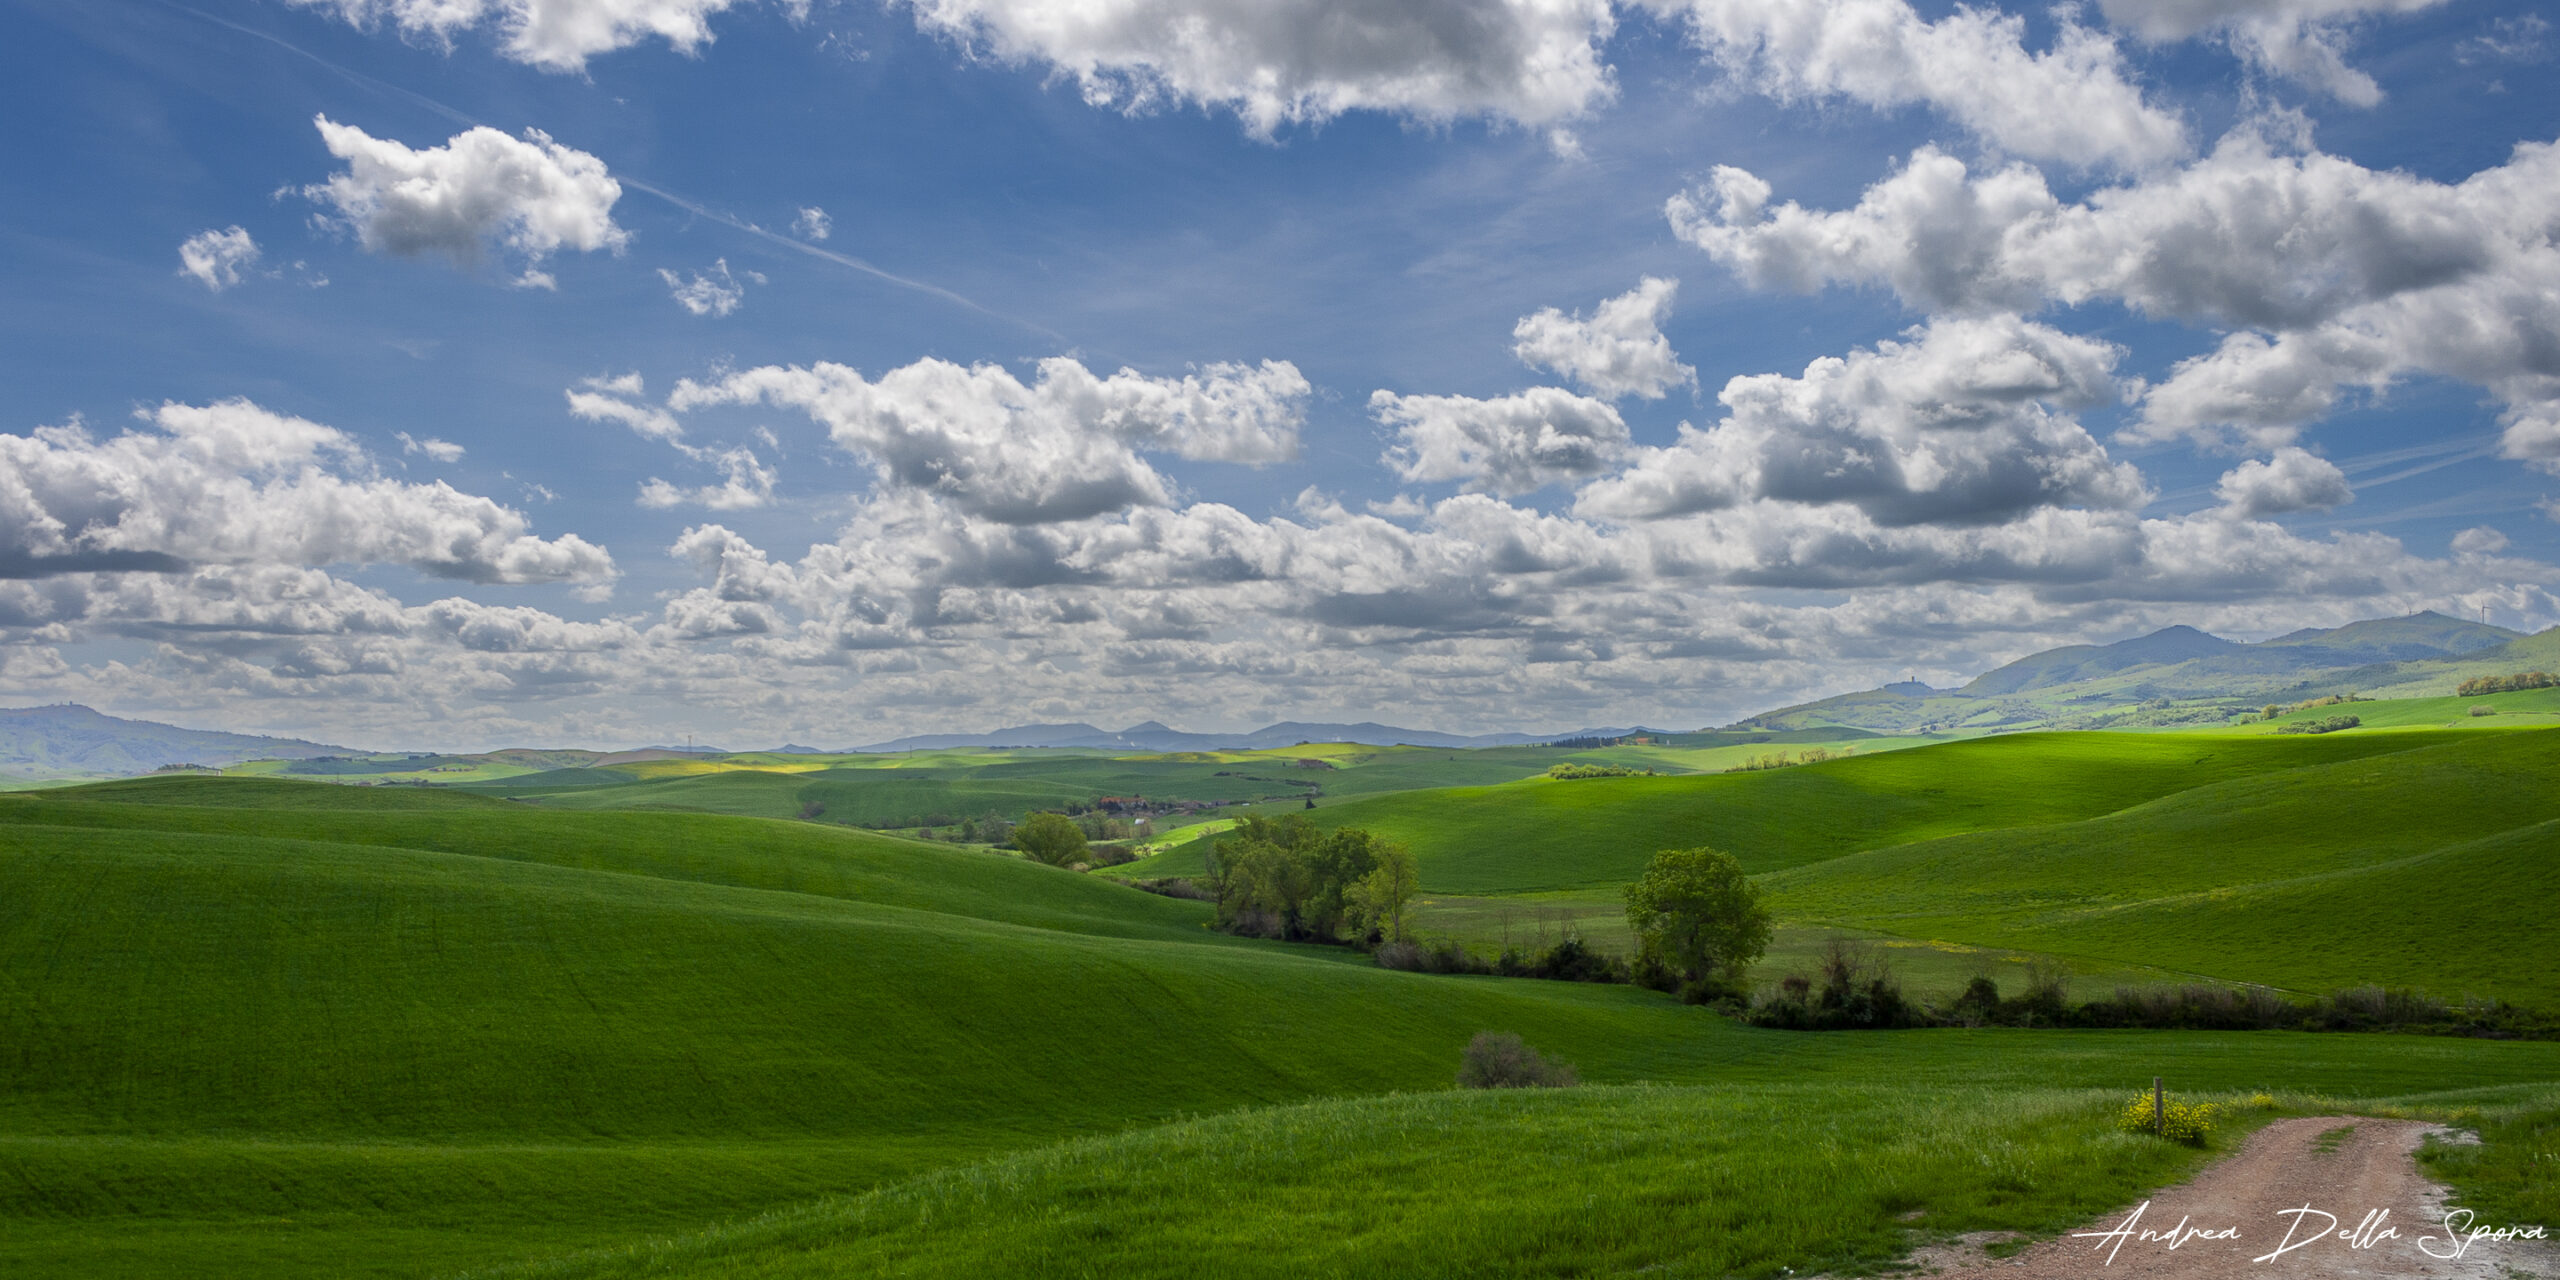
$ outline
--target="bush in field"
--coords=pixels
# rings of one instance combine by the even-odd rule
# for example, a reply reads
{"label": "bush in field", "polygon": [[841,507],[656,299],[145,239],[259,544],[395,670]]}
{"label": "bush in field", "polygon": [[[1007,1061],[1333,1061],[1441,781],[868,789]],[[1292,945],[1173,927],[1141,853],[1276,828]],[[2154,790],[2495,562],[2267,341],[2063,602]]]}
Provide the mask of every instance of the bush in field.
{"label": "bush in field", "polygon": [[1494,972],[1494,966],[1469,952],[1453,940],[1437,939],[1427,944],[1412,942],[1390,942],[1377,946],[1372,957],[1381,968],[1448,975],[1457,974],[1487,975]]}
{"label": "bush in field", "polygon": [[1552,766],[1546,773],[1549,778],[1561,780],[1640,776],[1655,776],[1655,770],[1615,765],[1568,762]]}
{"label": "bush in field", "polygon": [[1657,852],[1643,876],[1624,890],[1628,922],[1638,941],[1641,953],[1689,984],[1718,976],[1738,983],[1749,966],[1765,952],[1772,933],[1771,913],[1733,856],[1708,847]]}
{"label": "bush in field", "polygon": [[1580,1084],[1574,1068],[1568,1064],[1549,1062],[1514,1033],[1480,1032],[1464,1048],[1456,1081],[1460,1087],[1480,1089],[1542,1087],[1546,1088],[1571,1087]]}
{"label": "bush in field", "polygon": [[2276,732],[2286,734],[2320,734],[2340,731],[2358,727],[2361,721],[2359,716],[2349,714],[2312,721],[2304,721],[2280,726]]}
{"label": "bush in field", "polygon": [[2193,1146],[2203,1146],[2219,1115],[2219,1107],[2210,1103],[2188,1103],[2169,1097],[2156,1115],[2153,1095],[2147,1093],[2136,1096],[2119,1114],[2116,1127],[2125,1132],[2151,1134]]}
{"label": "bush in field", "polygon": [[1054,866],[1067,866],[1087,860],[1087,842],[1084,832],[1073,819],[1059,813],[1042,812],[1030,814],[1013,832],[1013,843],[1032,859]]}

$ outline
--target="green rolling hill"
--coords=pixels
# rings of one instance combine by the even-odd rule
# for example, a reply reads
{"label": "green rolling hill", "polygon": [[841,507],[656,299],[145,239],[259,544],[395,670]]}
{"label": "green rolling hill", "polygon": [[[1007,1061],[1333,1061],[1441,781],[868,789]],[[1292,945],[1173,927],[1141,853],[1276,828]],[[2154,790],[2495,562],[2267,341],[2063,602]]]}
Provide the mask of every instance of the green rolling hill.
{"label": "green rolling hill", "polygon": [[2560,1008],[2560,933],[2548,927],[2545,908],[2560,888],[2560,732],[2488,735],[2391,734],[2408,749],[2207,784],[2090,820],[1980,832],[1884,847],[1765,877],[1775,905],[1787,916],[1967,943],[2072,954],[2315,991],[2360,984],[2419,985],[2441,996],[2497,996],[2543,1009]]}
{"label": "green rolling hill", "polygon": [[[1508,893],[1609,886],[1633,880],[1656,849],[1709,844],[1730,850],[1753,872],[1766,872],[1937,835],[2092,818],[2169,794],[2236,777],[2405,750],[2409,740],[2371,733],[2268,736],[2043,733],[1968,740],[1765,771],[1660,778],[1534,779],[1498,786],[1406,792],[1332,804],[1310,815],[1323,825],[1361,827],[1406,844],[1417,853],[1426,890],[1460,894]],[[1122,870],[1133,875],[1194,874],[1204,849],[1189,847]]]}
{"label": "green rolling hill", "polygon": [[[2508,1106],[2560,1079],[2560,1045],[2364,1035],[1965,1032],[1814,1036],[1754,1030],[1635,988],[1389,973],[1348,951],[1245,941],[1206,931],[1206,908],[998,855],[804,823],[687,812],[580,812],[446,790],[187,777],[0,798],[0,1273],[35,1276],[424,1276],[487,1267],[524,1275],[1071,1274],[1167,1274],[1206,1263],[1243,1274],[1395,1275],[1410,1250],[1442,1242],[1456,1258],[1518,1257],[1551,1275],[1729,1247],[1737,1269],[1884,1260],[1916,1208],[1946,1223],[2058,1223],[2172,1173],[2184,1156],[2099,1143],[2109,1091],[2165,1071],[2189,1089],[2312,1090],[2369,1098],[2463,1089]],[[1455,788],[1329,803],[1319,816],[1475,824],[1429,852],[1427,875],[1510,885],[1603,879],[1654,831],[1767,837],[1782,897],[1856,916],[1855,877],[1816,882],[1825,868],[1970,848],[1968,871],[1912,875],[1885,905],[2013,930],[2051,951],[2113,945],[2107,908],[2204,970],[2241,919],[2280,918],[2313,967],[2359,948],[2413,947],[2475,901],[2417,902],[2448,868],[2533,886],[2548,864],[2549,815],[2483,816],[2436,845],[2377,848],[2297,867],[2277,835],[2332,845],[2379,822],[2340,801],[2400,794],[2367,778],[2414,778],[2430,803],[2481,805],[2549,767],[2548,734],[2367,732],[2318,736],[2046,735],[1964,742],[1763,773]],[[2188,892],[2216,864],[2190,857],[2177,893],[2005,913],[1943,895],[1945,875],[2006,876],[2042,856],[1993,839],[2055,831],[2224,831],[2232,811],[2268,814],[2239,895]],[[1479,1030],[1517,1031],[1600,1086],[1567,1097],[1493,1100],[1446,1093],[1460,1045]],[[1809,1190],[1803,1223],[1747,1238],[1690,1193],[1699,1170]],[[1684,1204],[1654,1242],[1612,1253],[1572,1220],[1603,1191],[1617,1203]],[[1503,1186],[1504,1215],[1432,1187]],[[1958,1139],[2002,1154],[1991,1163],[1940,1158]],[[1847,1223],[1828,1253],[1806,1234],[1815,1220]]]}

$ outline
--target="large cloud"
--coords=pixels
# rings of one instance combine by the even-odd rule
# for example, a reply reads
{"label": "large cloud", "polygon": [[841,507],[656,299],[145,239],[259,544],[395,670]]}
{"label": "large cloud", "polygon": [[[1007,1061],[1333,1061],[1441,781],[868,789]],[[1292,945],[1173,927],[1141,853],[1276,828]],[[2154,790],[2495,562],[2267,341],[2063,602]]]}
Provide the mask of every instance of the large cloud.
{"label": "large cloud", "polygon": [[1077,80],[1088,102],[1137,110],[1161,100],[1233,108],[1255,133],[1267,136],[1284,123],[1327,120],[1348,110],[1377,109],[1432,120],[1484,115],[1535,125],[1571,119],[1610,97],[1614,88],[1598,49],[1614,28],[1609,0],[1088,0],[1068,5],[1042,0],[909,0],[921,23],[1009,61],[1044,63]]}
{"label": "large cloud", "polygon": [[1908,305],[1932,311],[2000,310],[2114,299],[2156,316],[2236,328],[2214,352],[2184,363],[2150,393],[2137,436],[2278,445],[2332,407],[2343,386],[2380,386],[2411,372],[2444,374],[2487,386],[2509,405],[2509,453],[2541,461],[2560,453],[2542,442],[2560,404],[2560,246],[2560,145],[2523,143],[2507,163],[2446,184],[2289,146],[2256,127],[2236,131],[2201,161],[2159,178],[2101,190],[2080,203],[2060,201],[2033,168],[2012,166],[1977,175],[1955,157],[1925,148],[1849,209],[1824,213],[1772,202],[1768,184],[1741,170],[1718,168],[1707,187],[1672,198],[1666,210],[1677,232],[1758,286],[1812,289],[1829,283],[1889,285]]}
{"label": "large cloud", "polygon": [[540,131],[529,129],[521,140],[482,126],[469,129],[440,146],[417,149],[319,116],[315,122],[330,153],[347,164],[346,171],[303,189],[307,197],[331,207],[368,250],[405,255],[438,252],[472,263],[492,244],[513,252],[528,264],[520,283],[546,285],[551,281],[533,266],[560,249],[621,251],[631,237],[610,218],[622,188],[596,156],[559,144]]}
{"label": "large cloud", "polygon": [[1400,395],[1383,390],[1373,393],[1369,406],[1380,422],[1396,430],[1397,440],[1385,459],[1404,480],[1421,482],[1463,481],[1466,487],[1506,494],[1526,493],[1548,484],[1586,477],[1607,468],[1626,449],[1630,435],[1618,412],[1607,404],[1553,388],[1536,388],[1491,400],[1456,396]]}
{"label": "large cloud", "polygon": [[2343,57],[2353,21],[2368,15],[2410,13],[2438,6],[2444,0],[2099,0],[2107,19],[2152,40],[2182,39],[2209,32],[2226,38],[2236,53],[2266,72],[2303,82],[2359,107],[2380,103],[2383,94],[2370,76],[2349,66]]}
{"label": "large cloud", "polygon": [[2176,159],[2188,151],[2186,129],[2176,115],[2149,104],[2128,77],[2112,39],[2065,19],[2052,48],[2038,54],[2025,50],[2023,19],[1991,8],[1960,7],[1935,23],[1923,18],[1904,0],[1642,0],[1648,9],[1684,17],[1695,38],[1731,73],[1760,91],[1780,98],[1841,97],[1883,109],[1923,103],[2012,154],[2082,165],[2146,166]]}
{"label": "large cloud", "polygon": [[2344,474],[2335,464],[2299,448],[2285,447],[2265,461],[2251,460],[2225,474],[2215,485],[2224,511],[2245,519],[2335,507],[2353,500],[2353,491]]}
{"label": "large cloud", "polygon": [[608,554],[572,534],[549,540],[534,537],[523,514],[442,484],[407,484],[379,478],[351,439],[331,428],[233,400],[202,406],[165,404],[148,414],[155,431],[129,431],[102,441],[77,424],[39,429],[29,436],[0,435],[0,574],[16,577],[122,570],[170,570],[202,564],[307,566],[394,564],[442,577],[487,583],[610,582],[616,574]]}
{"label": "large cloud", "polygon": [[2121,354],[2110,345],[2005,316],[1979,319],[1942,319],[1898,342],[1813,362],[1799,378],[1770,374],[1734,378],[1718,396],[1730,416],[1706,432],[1684,426],[1675,445],[1640,450],[1626,470],[1585,487],[1576,510],[1599,518],[1652,520],[1766,500],[1803,504],[1848,503],[1882,526],[2000,524],[2052,505],[2124,509],[2148,498],[2138,471],[2113,459],[2066,411],[2113,399],[2112,368]]}
{"label": "large cloud", "polygon": [[669,400],[679,413],[711,405],[764,403],[798,408],[828,427],[835,443],[872,461],[884,484],[937,492],[971,514],[1011,524],[1047,523],[1171,501],[1169,483],[1138,455],[1143,451],[1169,452],[1185,458],[1256,464],[1293,458],[1309,383],[1287,362],[1214,365],[1179,379],[1149,377],[1126,369],[1104,379],[1069,357],[1041,360],[1035,380],[1027,384],[996,365],[969,368],[932,358],[889,371],[874,382],[850,367],[831,363],[750,369],[707,383],[683,382]]}
{"label": "large cloud", "polygon": [[1613,398],[1631,395],[1658,400],[1673,386],[1695,384],[1694,371],[1679,361],[1659,325],[1669,315],[1678,284],[1674,279],[1647,277],[1632,291],[1600,303],[1591,317],[1568,316],[1552,306],[1521,318],[1514,328],[1514,354],[1526,364],[1563,374],[1596,395]]}
{"label": "large cloud", "polygon": [[[460,32],[491,25],[500,34],[502,52],[510,59],[557,72],[581,72],[589,57],[627,47],[655,35],[686,54],[713,39],[706,19],[734,5],[738,0],[289,0],[296,4],[333,11],[348,23],[365,28],[388,24],[409,37],[447,45]],[[791,6],[805,12],[806,0]]]}

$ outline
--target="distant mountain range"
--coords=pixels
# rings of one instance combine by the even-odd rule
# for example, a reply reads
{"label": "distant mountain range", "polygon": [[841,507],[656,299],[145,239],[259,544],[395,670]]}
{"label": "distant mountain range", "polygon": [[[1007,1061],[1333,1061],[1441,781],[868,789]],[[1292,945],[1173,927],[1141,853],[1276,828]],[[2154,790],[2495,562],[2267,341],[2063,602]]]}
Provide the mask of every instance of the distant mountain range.
{"label": "distant mountain range", "polygon": [[2363,621],[2332,629],[2307,629],[2252,644],[2232,641],[2179,625],[2113,644],[2069,646],[2022,657],[1952,690],[1905,682],[1766,712],[1730,726],[1739,729],[1805,729],[1833,725],[1886,733],[1961,732],[2035,727],[2092,728],[2212,721],[2246,700],[2301,700],[2328,693],[2449,694],[2463,677],[2551,667],[2560,660],[2560,628],[2533,635],[2427,611],[2406,617]]}
{"label": "distant mountain range", "polygon": [[354,753],[348,748],[300,740],[191,729],[108,716],[82,705],[67,704],[0,711],[0,776],[31,780],[132,775],[182,763],[219,767],[256,759],[295,759]]}
{"label": "distant mountain range", "polygon": [[1192,733],[1175,730],[1157,721],[1148,721],[1114,732],[1084,723],[1023,725],[987,733],[919,735],[850,749],[859,753],[879,753],[971,747],[1072,748],[1160,752],[1271,749],[1313,742],[1460,748],[1520,745],[1581,737],[1612,737],[1661,731],[1638,728],[1591,728],[1551,734],[1498,733],[1479,735],[1457,735],[1364,722],[1358,724],[1285,722],[1242,733]]}
{"label": "distant mountain range", "polygon": [[[2244,706],[2350,692],[2402,697],[2451,694],[2463,678],[2560,668],[2560,627],[2532,635],[2430,612],[2292,633],[2256,643],[2235,642],[2179,625],[2113,644],[2068,646],[2026,656],[1949,690],[1907,681],[1774,710],[1726,726],[1734,732],[1846,730],[1885,734],[1986,732],[2036,728],[2090,729],[2219,721]],[[81,705],[0,710],[0,779],[33,781],[124,776],[182,764],[222,767],[250,760],[364,756],[363,751],[303,740],[201,730],[108,716]],[[1374,723],[1282,722],[1244,733],[1191,733],[1151,720],[1112,732],[1087,723],[1021,725],[986,733],[919,735],[842,750],[875,753],[971,747],[1064,748],[1159,752],[1281,748],[1314,742],[1460,749],[1674,732],[1636,727],[1460,735]],[[549,768],[722,754],[698,744],[613,753],[577,750],[495,752],[484,756],[433,757],[431,763],[497,759]],[[303,766],[330,775],[418,768],[417,759]],[[821,748],[788,743],[777,754],[826,754]]]}

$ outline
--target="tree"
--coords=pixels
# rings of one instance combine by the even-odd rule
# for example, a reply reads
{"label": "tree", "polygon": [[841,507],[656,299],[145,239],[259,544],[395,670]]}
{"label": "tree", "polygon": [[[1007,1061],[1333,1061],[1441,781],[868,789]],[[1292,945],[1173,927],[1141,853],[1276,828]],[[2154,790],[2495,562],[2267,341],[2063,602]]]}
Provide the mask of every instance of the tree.
{"label": "tree", "polygon": [[1228,931],[1265,937],[1335,941],[1342,925],[1354,915],[1353,893],[1376,869],[1382,843],[1365,831],[1350,829],[1326,832],[1297,813],[1271,818],[1246,815],[1232,834],[1211,846],[1205,880],[1216,896],[1218,926]]}
{"label": "tree", "polygon": [[1037,812],[1029,815],[1013,832],[1013,843],[1033,859],[1050,865],[1063,867],[1086,859],[1087,841],[1082,829],[1069,817],[1055,812]]}
{"label": "tree", "polygon": [[1641,945],[1641,952],[1692,984],[1718,975],[1735,980],[1765,951],[1771,936],[1771,916],[1759,893],[1732,855],[1707,847],[1657,852],[1642,878],[1626,888],[1627,918]]}
{"label": "tree", "polygon": [[1407,942],[1410,901],[1418,890],[1418,874],[1413,856],[1402,845],[1380,842],[1375,849],[1375,867],[1346,893],[1347,914],[1355,928],[1363,932],[1374,930],[1390,942]]}

